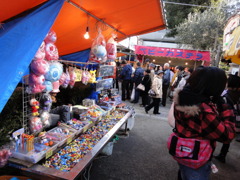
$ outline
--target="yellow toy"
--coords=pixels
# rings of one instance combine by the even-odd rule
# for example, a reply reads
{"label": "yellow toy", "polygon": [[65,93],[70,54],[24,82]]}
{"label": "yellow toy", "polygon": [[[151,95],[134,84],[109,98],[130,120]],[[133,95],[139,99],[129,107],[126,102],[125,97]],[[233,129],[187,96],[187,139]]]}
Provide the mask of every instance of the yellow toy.
{"label": "yellow toy", "polygon": [[90,76],[89,83],[97,83],[96,78],[96,70],[90,70],[89,73],[90,71]]}

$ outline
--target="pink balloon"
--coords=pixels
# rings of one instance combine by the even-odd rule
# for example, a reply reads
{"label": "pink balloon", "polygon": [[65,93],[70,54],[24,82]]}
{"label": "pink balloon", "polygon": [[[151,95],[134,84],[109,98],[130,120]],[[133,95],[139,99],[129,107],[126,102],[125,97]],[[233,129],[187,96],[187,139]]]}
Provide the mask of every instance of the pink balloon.
{"label": "pink balloon", "polygon": [[42,92],[45,88],[45,85],[43,85],[44,80],[45,82],[45,77],[43,75],[39,76],[35,75],[36,74],[31,73],[29,77],[29,85],[31,90],[31,94],[32,92],[33,94]]}

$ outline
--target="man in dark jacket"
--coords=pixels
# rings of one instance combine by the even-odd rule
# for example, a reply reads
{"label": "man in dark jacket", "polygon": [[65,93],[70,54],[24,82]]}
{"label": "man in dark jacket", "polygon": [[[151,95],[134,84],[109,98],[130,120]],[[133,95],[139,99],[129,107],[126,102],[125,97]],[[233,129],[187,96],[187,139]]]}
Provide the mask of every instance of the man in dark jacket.
{"label": "man in dark jacket", "polygon": [[141,64],[139,61],[137,64],[137,67],[134,73],[133,80],[133,82],[135,86],[135,97],[133,101],[131,102],[134,103],[138,103],[139,98],[140,94],[140,90],[138,89],[137,88],[137,87],[142,81],[144,75],[143,74],[144,71],[142,67],[141,69]]}
{"label": "man in dark jacket", "polygon": [[163,77],[162,90],[163,94],[162,95],[162,105],[165,106],[166,106],[166,104],[167,92],[170,85],[170,80],[171,82],[170,77],[170,68],[169,70],[170,66],[169,68],[170,65],[167,63],[165,63],[163,69],[164,67],[164,73]]}
{"label": "man in dark jacket", "polygon": [[[130,64],[126,64],[128,63],[124,60],[123,59],[122,65],[124,66],[120,74],[120,76],[122,80],[122,100],[125,101],[127,99],[131,100],[130,99],[130,90],[129,88],[131,87],[129,87],[131,79],[132,71],[132,66]],[[127,98],[126,96],[127,94]]]}

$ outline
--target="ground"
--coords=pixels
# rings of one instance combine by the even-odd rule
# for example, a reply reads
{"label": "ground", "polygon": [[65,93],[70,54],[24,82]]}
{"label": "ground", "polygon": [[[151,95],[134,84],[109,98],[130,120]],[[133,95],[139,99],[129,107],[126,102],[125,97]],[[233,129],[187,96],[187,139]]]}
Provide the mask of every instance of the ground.
{"label": "ground", "polygon": [[[132,104],[127,102],[129,105],[134,106],[136,112],[134,128],[129,133],[129,137],[121,137],[114,146],[112,155],[107,157],[99,156],[94,160],[85,173],[85,177],[91,180],[176,180],[177,176],[178,166],[175,160],[169,155],[167,147],[166,148],[167,139],[172,130],[167,121],[167,115],[170,107],[170,103],[169,101],[166,107],[160,107],[161,115],[153,115],[151,110],[147,115],[144,110],[144,109],[137,104]],[[226,160],[226,164],[223,164],[213,159],[213,162],[219,170],[217,174],[212,174],[212,180],[238,180],[240,176],[239,166],[240,168],[240,143],[234,140],[231,144],[229,153]],[[219,143],[214,153],[217,154],[222,143]]]}

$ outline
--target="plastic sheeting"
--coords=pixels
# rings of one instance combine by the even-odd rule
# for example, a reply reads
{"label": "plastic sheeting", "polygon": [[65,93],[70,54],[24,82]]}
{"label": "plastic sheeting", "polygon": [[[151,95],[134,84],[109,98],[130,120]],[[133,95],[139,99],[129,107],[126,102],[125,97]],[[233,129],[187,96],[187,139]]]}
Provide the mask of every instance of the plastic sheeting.
{"label": "plastic sheeting", "polygon": [[26,16],[15,20],[14,22],[9,25],[6,23],[0,32],[0,68],[0,95],[0,113],[16,87],[21,78],[23,74],[27,69],[31,61],[35,54],[55,20],[63,4],[64,0],[60,0],[56,1],[55,0],[51,0],[46,3],[37,9]]}

